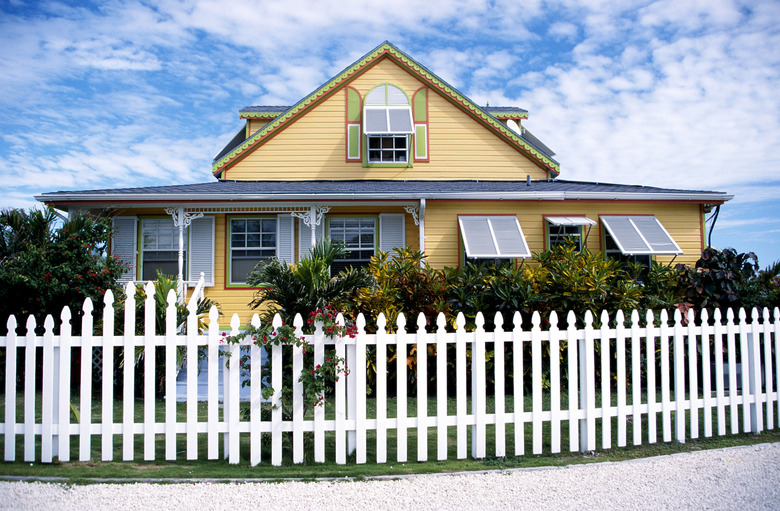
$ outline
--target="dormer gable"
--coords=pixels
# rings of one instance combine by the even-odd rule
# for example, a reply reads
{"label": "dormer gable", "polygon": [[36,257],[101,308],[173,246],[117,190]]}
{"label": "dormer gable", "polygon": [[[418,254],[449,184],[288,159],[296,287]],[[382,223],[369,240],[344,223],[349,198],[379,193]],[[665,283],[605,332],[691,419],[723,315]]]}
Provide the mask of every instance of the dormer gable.
{"label": "dormer gable", "polygon": [[[427,103],[432,93],[468,117],[471,123],[476,123],[531,162],[548,177],[558,176],[559,167],[548,148],[532,143],[524,137],[521,130],[516,130],[506,124],[511,121],[518,123],[527,117],[527,111],[513,107],[480,107],[442,80],[392,45],[386,42],[364,56],[307,97],[291,107],[248,107],[241,110],[240,117],[247,119],[246,139],[223,150],[213,163],[213,171],[216,177],[223,178],[228,170],[337,94],[344,94],[346,127],[344,139],[345,161],[371,165],[368,150],[369,137],[385,137],[375,149],[387,149],[400,157],[406,150],[408,162],[427,162],[430,157],[428,150],[428,130]],[[390,92],[407,97],[408,105],[396,105],[389,103],[382,105],[365,104],[368,92],[359,93],[351,92],[350,85],[384,62],[388,62],[416,81],[415,87],[402,87],[393,83],[374,83],[371,88],[382,87],[385,95]],[[411,111],[411,132],[404,133],[408,138],[404,149],[402,137],[389,138],[393,133],[369,133],[374,127],[368,125],[366,114],[376,123],[383,113],[387,129],[395,129],[394,123],[404,119],[404,130],[409,131],[408,117]],[[374,152],[381,159],[383,154]],[[391,162],[378,161],[383,165]],[[392,114],[397,121],[390,120]]]}

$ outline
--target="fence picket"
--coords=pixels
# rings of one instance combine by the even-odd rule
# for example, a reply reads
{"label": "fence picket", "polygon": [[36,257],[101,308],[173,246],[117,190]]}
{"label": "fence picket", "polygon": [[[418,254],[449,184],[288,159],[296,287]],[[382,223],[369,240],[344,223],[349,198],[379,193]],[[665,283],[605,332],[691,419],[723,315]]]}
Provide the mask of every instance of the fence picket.
{"label": "fence picket", "polygon": [[748,352],[750,380],[749,389],[752,402],[749,408],[750,412],[750,431],[758,435],[763,429],[763,410],[761,405],[761,401],[763,397],[762,386],[761,357],[761,327],[759,324],[759,312],[755,307],[752,311],[752,322],[749,327],[750,331],[747,341],[749,348],[749,354]]}
{"label": "fence picket", "polygon": [[741,396],[743,423],[743,432],[751,432],[752,428],[751,419],[752,415],[751,410],[751,391],[750,387],[751,373],[751,367],[750,360],[751,348],[749,347],[748,338],[750,336],[749,327],[746,321],[746,313],[743,307],[738,310],[739,324],[740,363],[741,369]]}
{"label": "fence picket", "polygon": [[567,315],[567,333],[569,393],[568,405],[569,411],[568,419],[569,423],[569,451],[574,452],[580,448],[579,430],[580,426],[579,421],[580,414],[579,397],[579,385],[580,381],[579,368],[579,354],[578,356],[580,341],[576,324],[576,317],[573,311],[570,310]]}
{"label": "fence picket", "polygon": [[93,335],[93,307],[91,299],[86,298],[82,307],[81,348],[80,400],[79,409],[80,413],[79,434],[79,461],[89,461],[91,457],[91,435],[92,381],[92,357]]}
{"label": "fence picket", "polygon": [[35,461],[35,426],[36,384],[35,380],[36,376],[36,344],[37,338],[35,333],[36,323],[34,316],[30,315],[27,320],[26,326],[27,332],[25,340],[25,374],[24,397],[24,461],[29,462]]}
{"label": "fence picket", "polygon": [[219,333],[220,328],[218,323],[219,313],[216,306],[212,306],[209,312],[209,320],[207,358],[207,379],[208,383],[207,420],[207,458],[210,460],[218,459],[219,455],[219,436],[218,413],[218,386],[219,364],[220,348],[219,344],[221,340]]}
{"label": "fence picket", "polygon": [[[293,463],[302,463],[304,459],[304,416],[306,411],[304,406],[303,391],[303,385],[300,378],[304,369],[304,348],[300,350],[293,348],[294,353],[293,360],[293,372],[292,376],[293,388]],[[257,401],[252,397],[253,411],[256,415],[255,422],[257,429],[253,427],[253,442],[257,442],[257,460],[260,461],[261,437],[259,433],[260,421],[260,397],[258,396]],[[297,336],[303,337],[303,327],[304,321],[300,314],[296,314],[293,325]],[[261,371],[253,369],[252,376],[258,380],[262,380]],[[256,384],[257,390],[253,386],[253,391],[260,393],[260,384]],[[259,368],[260,362],[255,363],[254,358],[252,368]],[[255,402],[257,404],[255,413]]]}
{"label": "fence picket", "polygon": [[609,315],[606,310],[602,310],[600,318],[600,352],[601,358],[600,362],[601,382],[601,402],[602,448],[607,449],[611,448],[612,433],[611,406],[611,353],[610,346],[612,341],[609,326]]}
{"label": "fence picket", "polygon": [[134,434],[134,414],[135,392],[134,378],[135,356],[135,317],[136,313],[135,294],[135,288],[132,282],[128,282],[126,288],[123,349],[123,358],[122,362],[124,370],[123,377],[123,413],[122,417],[123,461],[132,461],[134,456],[133,438]]}
{"label": "fence picket", "polygon": [[698,395],[699,391],[698,376],[698,356],[697,347],[698,343],[695,325],[695,319],[693,310],[689,309],[687,315],[687,322],[688,350],[689,398],[690,428],[690,435],[692,439],[697,439],[699,435],[699,399]]}
{"label": "fence picket", "polygon": [[[282,431],[283,415],[281,390],[283,386],[283,358],[284,354],[281,345],[277,344],[272,347],[271,382],[274,391],[271,416],[272,423],[271,444],[271,464],[279,467],[282,463]],[[319,419],[315,428],[315,462],[324,462],[324,441],[323,406],[315,407],[315,419]],[[315,333],[315,342],[314,353],[315,365],[322,364],[324,357],[321,328],[318,327]],[[281,317],[277,314],[273,318],[272,325],[275,330],[282,325]],[[236,407],[238,403],[236,398]]]}
{"label": "fence picket", "polygon": [[670,356],[670,351],[669,342],[670,334],[668,314],[667,310],[662,310],[660,316],[660,346],[661,368],[661,405],[663,433],[663,442],[670,442],[672,439],[671,416],[671,410],[672,406],[671,399],[671,393]]}
{"label": "fence picket", "polygon": [[448,335],[446,331],[446,318],[443,313],[439,313],[437,317],[436,345],[437,389],[436,393],[437,425],[437,458],[439,461],[446,460],[448,455],[447,432],[447,421],[449,417],[447,407],[447,344],[446,339]]}
{"label": "fence picket", "polygon": [[[314,458],[316,463],[323,463],[325,460],[325,415],[323,406],[314,407]],[[314,354],[313,361],[314,367],[324,362],[324,335],[321,323],[316,323],[313,341],[313,346]],[[274,351],[273,364],[274,362],[273,385],[274,389],[281,389],[282,382],[281,365],[280,363],[277,370],[276,361],[281,359],[281,346],[275,346],[274,349],[279,348],[279,351]],[[281,409],[277,415],[272,414],[274,431],[281,426]],[[279,443],[279,463],[281,463],[281,443]],[[278,393],[274,394],[275,399],[279,399]],[[304,370],[310,370],[314,368],[305,367]]]}
{"label": "fence picket", "polygon": [[549,332],[550,372],[550,400],[551,424],[550,428],[551,436],[551,453],[560,453],[561,449],[561,416],[560,389],[561,385],[560,370],[560,342],[558,322],[558,317],[556,312],[552,311],[549,318],[550,325]]}
{"label": "fence picket", "polygon": [[486,426],[485,422],[486,408],[486,385],[485,366],[486,350],[485,341],[484,318],[481,312],[478,312],[475,319],[476,328],[472,348],[472,391],[471,406],[474,423],[472,427],[472,458],[481,459],[486,456]]}
{"label": "fence picket", "polygon": [[467,370],[466,369],[466,344],[465,317],[462,312],[459,312],[456,318],[456,427],[457,459],[466,459],[467,447],[466,430],[467,426],[466,419],[466,406],[467,402],[466,381]]}
{"label": "fence picket", "polygon": [[7,461],[16,461],[16,431],[17,391],[16,385],[17,373],[17,324],[15,316],[11,315],[7,321],[7,330],[5,360],[5,374],[6,376],[5,387],[4,446],[4,459]]}
{"label": "fence picket", "polygon": [[[655,365],[656,345],[655,338],[658,330],[654,325],[654,316],[652,311],[648,310],[646,316],[645,336],[646,340],[647,378],[647,398],[648,420],[648,443],[652,444],[657,442],[657,410],[656,401],[657,394]],[[652,370],[649,362],[653,360]]]}
{"label": "fence picket", "polygon": [[704,436],[708,438],[712,436],[712,421],[713,407],[711,381],[712,376],[711,371],[711,363],[710,340],[714,334],[714,330],[709,324],[709,318],[706,308],[701,314],[702,377],[704,420]]}
{"label": "fence picket", "polygon": [[532,440],[533,438],[532,450],[533,454],[541,454],[543,444],[542,432],[542,344],[540,323],[541,319],[537,310],[532,315],[531,345],[532,367]]}
{"label": "fence picket", "polygon": [[55,380],[53,419],[54,425],[53,448],[60,462],[70,462],[70,396],[71,340],[72,335],[71,314],[69,307],[65,307],[62,312],[59,342],[59,346],[55,346]]}
{"label": "fence picket", "polygon": [[376,440],[376,453],[377,463],[385,463],[387,459],[387,351],[387,339],[388,335],[386,329],[387,322],[383,313],[380,313],[377,318],[376,355],[376,385],[377,391],[376,404],[376,417],[377,421]]}
{"label": "fence picket", "polygon": [[[773,324],[774,340],[775,366],[776,376],[775,380],[777,387],[775,397],[777,404],[777,422],[780,426],[780,308],[775,307],[774,310],[774,326]],[[767,379],[771,376],[767,375]]]}
{"label": "fence picket", "polygon": [[735,338],[737,327],[734,323],[734,313],[733,309],[728,309],[727,314],[727,337],[729,385],[729,397],[731,433],[735,434],[739,433],[739,423],[737,381],[736,356],[736,343]]}
{"label": "fence picket", "polygon": [[187,306],[188,315],[186,322],[186,372],[187,376],[186,389],[186,460],[197,460],[198,450],[198,418],[197,413],[198,399],[197,392],[198,378],[193,376],[198,374],[199,351],[198,340],[198,329],[197,306],[194,300],[190,300]]}
{"label": "fence picket", "polygon": [[108,290],[104,296],[102,348],[102,396],[101,417],[102,451],[101,460],[106,461],[113,461],[113,444],[114,438],[113,431],[114,423],[113,419],[114,395],[114,333],[114,310],[113,305],[114,299],[112,291]]}
{"label": "fence picket", "polygon": [[641,345],[639,320],[640,320],[638,311],[634,309],[631,314],[631,339],[632,385],[632,401],[631,412],[633,440],[633,445],[640,445],[642,440],[642,434],[641,391],[642,387],[641,380],[641,371],[640,367],[641,359]]}
{"label": "fence picket", "polygon": [[[684,342],[682,323],[681,315],[679,309],[675,309],[673,319],[674,323],[673,332],[673,351],[674,373],[674,391],[676,407],[675,408],[675,440],[681,443],[685,443],[685,409],[686,391],[685,387]],[[693,388],[691,388],[691,399],[693,399]]]}
{"label": "fence picket", "polygon": [[143,427],[144,445],[144,460],[149,461],[154,460],[155,454],[155,385],[156,362],[155,323],[155,315],[156,305],[154,299],[155,288],[154,283],[150,281],[145,287],[146,296],[144,312],[144,345],[143,349],[144,357],[144,384],[143,388],[144,400],[144,423]]}
{"label": "fence picket", "polygon": [[176,407],[176,369],[178,364],[177,355],[177,312],[176,305],[177,299],[175,291],[171,288],[167,297],[167,306],[165,322],[166,327],[165,360],[165,460],[176,460],[176,430],[177,426]]}
{"label": "fence picket", "polygon": [[55,373],[58,368],[58,360],[55,356],[53,333],[53,329],[54,323],[51,315],[47,315],[44,324],[43,349],[42,386],[42,409],[41,413],[42,417],[41,460],[44,463],[51,463],[53,459],[53,434],[54,412],[55,408],[54,397],[55,392],[54,385]]}
{"label": "fence picket", "polygon": [[[347,410],[346,405],[347,398],[346,393],[348,392],[346,384],[347,378],[340,377],[335,385],[335,455],[337,464],[346,464],[347,450],[346,427]],[[346,348],[343,338],[338,338],[335,344],[335,355],[341,359],[346,359]],[[340,312],[336,318],[337,324],[342,325],[345,323],[343,317]],[[354,360],[347,360],[347,366],[353,365]]]}
{"label": "fence picket", "polygon": [[367,352],[365,330],[365,318],[362,313],[358,316],[356,325],[358,330],[355,340],[356,360],[355,366],[350,370],[350,376],[354,372],[355,387],[354,392],[356,403],[355,410],[356,414],[355,416],[356,464],[365,464],[367,460],[366,404],[367,392],[366,372],[367,364]]}
{"label": "fence picket", "polygon": [[622,310],[618,310],[615,317],[616,327],[615,341],[617,364],[616,380],[617,402],[617,422],[618,434],[617,445],[623,448],[626,444],[627,416],[626,403],[626,354],[625,350],[626,342],[625,318]]}
{"label": "fence picket", "polygon": [[506,428],[505,405],[505,344],[506,336],[503,329],[503,318],[500,312],[496,312],[494,319],[495,328],[493,337],[494,341],[494,385],[495,429],[495,457],[506,457]]}
{"label": "fence picket", "polygon": [[773,392],[773,374],[772,365],[773,367],[771,352],[772,354],[772,337],[771,333],[769,312],[768,308],[763,308],[763,315],[764,334],[763,338],[765,371],[764,369],[766,405],[766,428],[769,430],[774,429],[774,422],[773,403],[774,399]]}
{"label": "fence picket", "polygon": [[520,313],[516,311],[513,316],[512,346],[513,352],[513,401],[515,456],[522,456],[525,452],[525,422],[524,389],[523,344],[522,317]]}
{"label": "fence picket", "polygon": [[416,365],[417,371],[416,379],[417,383],[416,395],[417,409],[417,462],[427,461],[428,457],[428,431],[427,418],[428,414],[427,409],[428,394],[427,389],[428,380],[427,373],[427,345],[426,318],[424,314],[420,313],[417,320],[416,347],[417,361]]}
{"label": "fence picket", "polygon": [[407,433],[407,344],[406,321],[404,314],[399,314],[397,320],[396,343],[396,379],[397,383],[396,404],[397,462],[402,463],[407,462],[407,452],[408,448],[407,443],[408,438]]}
{"label": "fence picket", "polygon": [[585,327],[584,338],[581,345],[580,388],[581,394],[580,405],[584,412],[584,418],[580,424],[580,447],[582,451],[596,451],[596,418],[595,395],[595,366],[593,316],[590,311],[586,311],[585,318]]}

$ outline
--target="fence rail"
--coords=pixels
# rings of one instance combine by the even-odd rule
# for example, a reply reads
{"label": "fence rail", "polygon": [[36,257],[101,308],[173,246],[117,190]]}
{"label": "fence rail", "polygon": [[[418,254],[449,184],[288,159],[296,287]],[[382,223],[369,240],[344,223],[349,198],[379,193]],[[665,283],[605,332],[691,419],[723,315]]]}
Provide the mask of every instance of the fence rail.
{"label": "fence rail", "polygon": [[[552,312],[544,329],[538,312],[526,326],[518,313],[510,319],[496,315],[494,332],[486,332],[481,314],[477,316],[476,329],[467,332],[463,315],[458,315],[456,331],[448,331],[442,313],[431,333],[420,315],[415,333],[407,333],[402,315],[393,334],[380,316],[378,333],[367,335],[363,318],[359,317],[357,337],[328,339],[319,328],[306,337],[314,346],[314,364],[322,363],[326,346],[345,358],[352,371],[336,383],[332,403],[305,413],[299,374],[306,369],[300,350],[288,354],[279,346],[272,347],[271,387],[281,388],[286,358],[292,358],[293,414],[287,421],[278,405],[264,418],[261,387],[268,382],[261,372],[262,349],[247,339],[236,345],[225,344],[215,307],[210,310],[208,332],[199,335],[193,300],[185,334],[175,324],[175,294],[169,294],[165,335],[155,334],[153,289],[147,287],[143,335],[136,335],[134,294],[128,285],[123,335],[115,335],[113,297],[106,293],[101,332],[93,330],[91,301],[85,301],[80,336],[71,335],[70,310],[62,310],[60,332],[55,335],[53,318],[46,318],[43,335],[35,335],[35,319],[26,320],[27,335],[18,335],[15,317],[8,318],[8,334],[0,340],[5,356],[4,422],[0,426],[5,461],[15,461],[21,444],[25,461],[69,461],[75,451],[80,462],[95,458],[110,461],[121,442],[121,460],[156,460],[156,445],[164,445],[164,460],[196,459],[205,441],[207,459],[227,458],[231,464],[247,458],[252,465],[265,461],[262,442],[270,439],[270,463],[282,464],[284,437],[291,439],[293,463],[301,463],[312,444],[304,442],[305,433],[313,435],[313,460],[326,461],[326,442],[333,442],[336,463],[345,463],[352,453],[356,463],[418,460],[448,459],[450,442],[454,439],[456,458],[474,457],[524,455],[527,439],[533,453],[611,449],[614,437],[618,445],[664,442],[772,429],[780,422],[778,383],[780,379],[780,310],[756,310],[712,316],[661,312],[659,321],[649,312],[643,323],[635,310],[626,318],[621,310],[613,318],[603,311],[597,323],[588,312],[580,329],[572,312],[567,315],[567,328],[558,328],[558,315]],[[188,375],[197,374],[198,352],[203,346],[207,352],[208,394],[205,414],[198,412],[196,377],[187,380],[186,420],[177,419],[175,370],[177,346],[185,349]],[[114,353],[123,356],[121,419],[115,420],[113,379],[104,377],[99,384],[100,414],[90,412],[98,391],[93,389],[92,358],[98,348],[102,350],[102,375],[114,374]],[[229,362],[222,372],[224,396],[218,399],[220,353],[233,354],[228,360],[238,360],[242,350],[249,350],[251,399],[248,405],[239,403],[240,367]],[[396,356],[396,388],[389,390],[387,347],[399,354],[414,354],[414,381],[410,390],[406,355]],[[367,361],[376,362],[375,411],[367,412]],[[165,397],[162,402],[155,398],[155,367],[165,363]],[[143,350],[144,380],[136,382],[133,368],[136,348]],[[143,388],[143,421],[136,421],[135,386]],[[71,419],[73,381],[79,390],[77,422]],[[17,358],[23,359],[24,385],[17,389]],[[454,389],[454,414],[448,410],[448,382]],[[71,374],[73,353],[80,358],[80,374]],[[239,334],[240,321],[234,315],[229,335]],[[42,357],[39,393],[36,388],[37,358]],[[416,436],[416,453],[408,453],[410,434]],[[416,395],[416,409],[409,409],[409,395]],[[163,360],[156,360],[156,347],[164,347]],[[295,326],[301,336],[302,319],[296,318]],[[568,445],[562,445],[562,433],[568,432]],[[270,401],[279,405],[278,391]],[[428,445],[435,434],[435,449]],[[396,395],[391,408],[388,395]]]}

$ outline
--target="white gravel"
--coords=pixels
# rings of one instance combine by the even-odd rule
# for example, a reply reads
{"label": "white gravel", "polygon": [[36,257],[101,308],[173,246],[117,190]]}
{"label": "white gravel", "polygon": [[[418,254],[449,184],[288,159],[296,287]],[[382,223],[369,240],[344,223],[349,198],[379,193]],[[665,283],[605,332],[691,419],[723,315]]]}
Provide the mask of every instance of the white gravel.
{"label": "white gravel", "polygon": [[161,509],[232,510],[255,509],[291,510],[368,509],[372,511],[411,509],[642,509],[780,509],[780,443],[681,454],[624,462],[471,474],[422,476],[359,482],[349,481],[254,483],[100,484],[80,486],[34,482],[0,482],[0,509]]}

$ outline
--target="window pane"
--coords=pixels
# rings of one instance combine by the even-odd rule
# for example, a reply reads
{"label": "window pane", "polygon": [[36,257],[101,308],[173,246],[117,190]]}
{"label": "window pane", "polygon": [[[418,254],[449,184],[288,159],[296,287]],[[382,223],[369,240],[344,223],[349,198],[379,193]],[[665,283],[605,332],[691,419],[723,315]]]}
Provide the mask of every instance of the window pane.
{"label": "window pane", "polygon": [[249,233],[258,233],[261,231],[260,227],[261,223],[260,220],[247,220],[246,226],[247,224],[246,231]]}

